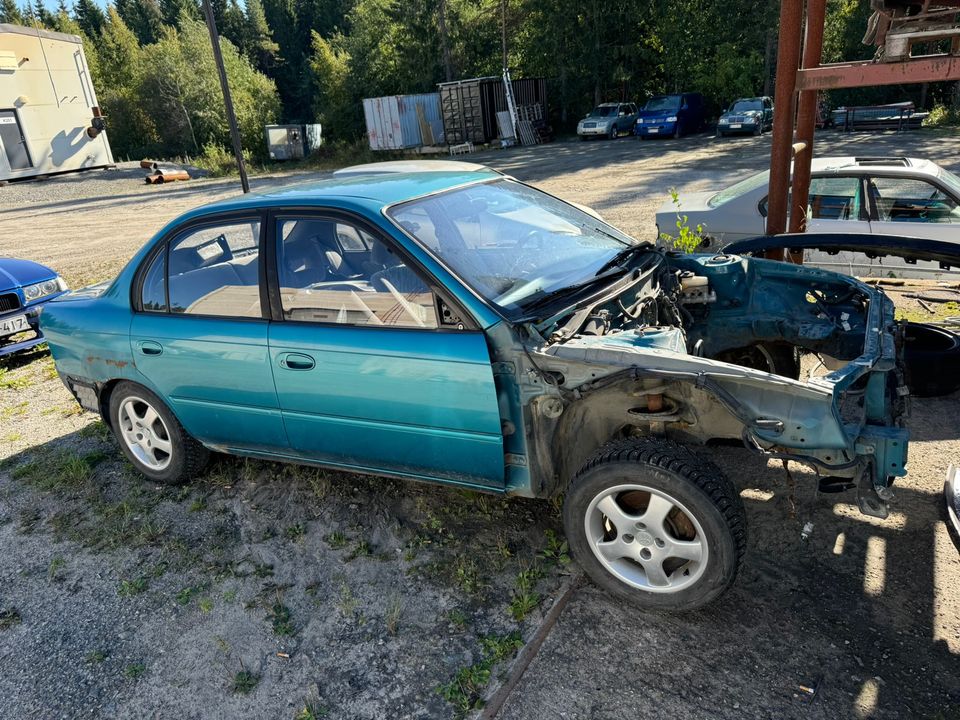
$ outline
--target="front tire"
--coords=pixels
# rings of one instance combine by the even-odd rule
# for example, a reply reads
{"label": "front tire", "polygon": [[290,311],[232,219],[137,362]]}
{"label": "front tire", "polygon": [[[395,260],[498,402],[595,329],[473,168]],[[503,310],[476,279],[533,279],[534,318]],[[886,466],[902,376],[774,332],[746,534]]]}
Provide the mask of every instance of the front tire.
{"label": "front tire", "polygon": [[746,549],[746,520],[743,505],[733,485],[716,466],[674,442],[652,438],[632,438],[612,442],[599,450],[580,470],[568,487],[563,512],[565,531],[575,557],[595,583],[608,592],[643,609],[682,611],[694,610],[713,601],[734,583]]}
{"label": "front tire", "polygon": [[619,134],[618,128],[615,123],[611,128],[609,132],[609,139],[614,140],[618,138]]}
{"label": "front tire", "polygon": [[150,480],[167,484],[180,484],[201,473],[209,460],[209,451],[186,432],[177,419],[162,400],[150,390],[131,382],[122,382],[111,393],[109,407],[110,425],[124,454],[136,468],[140,472]]}

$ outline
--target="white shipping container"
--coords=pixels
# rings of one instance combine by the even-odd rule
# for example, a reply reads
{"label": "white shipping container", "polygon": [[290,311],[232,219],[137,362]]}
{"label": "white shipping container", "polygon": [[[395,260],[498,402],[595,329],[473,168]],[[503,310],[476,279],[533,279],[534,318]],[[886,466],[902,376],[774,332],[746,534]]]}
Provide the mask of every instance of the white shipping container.
{"label": "white shipping container", "polygon": [[364,99],[363,104],[368,140],[372,150],[388,150],[418,147],[427,144],[437,144],[443,142],[443,127],[440,113],[439,96],[437,93],[391,96]]}

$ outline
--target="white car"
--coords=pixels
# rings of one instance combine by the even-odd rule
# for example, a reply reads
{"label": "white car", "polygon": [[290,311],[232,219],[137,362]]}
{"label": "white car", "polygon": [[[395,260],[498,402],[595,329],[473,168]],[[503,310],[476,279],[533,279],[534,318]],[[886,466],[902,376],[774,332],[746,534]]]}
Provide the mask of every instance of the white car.
{"label": "white car", "polygon": [[[827,157],[813,160],[807,214],[807,231],[821,233],[851,233],[907,236],[960,244],[960,177],[927,160],[901,157]],[[702,224],[706,242],[702,252],[718,251],[730,242],[765,234],[769,172],[761,172],[721,191],[680,194],[680,215],[685,215],[690,229]],[[936,277],[944,272],[937,263],[922,261],[912,265],[895,258],[869,258],[865,254],[843,251],[833,254],[808,250],[806,260],[811,265],[859,276]],[[677,235],[677,207],[670,201],[661,206],[656,215],[657,234]]]}

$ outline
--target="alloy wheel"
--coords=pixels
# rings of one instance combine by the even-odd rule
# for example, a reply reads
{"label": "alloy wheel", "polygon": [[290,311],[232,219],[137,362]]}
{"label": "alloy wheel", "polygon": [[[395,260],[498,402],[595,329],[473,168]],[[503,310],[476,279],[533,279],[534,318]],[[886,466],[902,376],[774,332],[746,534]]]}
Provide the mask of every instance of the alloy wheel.
{"label": "alloy wheel", "polygon": [[120,405],[117,418],[121,436],[130,451],[139,462],[151,470],[163,471],[171,462],[173,449],[169,431],[162,417],[150,403],[138,396],[128,396]]}
{"label": "alloy wheel", "polygon": [[674,593],[694,584],[704,572],[708,562],[709,546],[700,522],[683,504],[663,491],[642,485],[624,484],[604,489],[590,502],[583,520],[589,546],[603,567],[621,581],[633,587],[656,593]]}

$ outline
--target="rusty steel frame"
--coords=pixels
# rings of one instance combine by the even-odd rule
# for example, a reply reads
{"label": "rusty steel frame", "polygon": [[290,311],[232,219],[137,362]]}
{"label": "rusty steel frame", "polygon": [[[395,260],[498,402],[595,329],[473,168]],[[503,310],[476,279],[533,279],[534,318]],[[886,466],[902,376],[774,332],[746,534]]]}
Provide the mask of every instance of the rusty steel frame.
{"label": "rusty steel frame", "polygon": [[[789,190],[795,103],[795,88],[801,49],[801,33],[804,5],[802,0],[781,0],[775,93],[774,102],[775,106],[770,171],[767,222],[767,233],[772,236],[786,232],[787,200]],[[783,250],[771,250],[764,255],[770,259],[783,260]]]}
{"label": "rusty steel frame", "polygon": [[[790,232],[804,232],[806,223],[806,207],[809,188],[818,92],[822,90],[870,86],[960,80],[960,56],[954,54],[923,57],[893,62],[857,62],[820,65],[824,28],[825,0],[806,0],[806,9],[803,0],[781,0],[775,96],[775,112],[771,153],[766,231],[769,236],[786,232],[791,182],[791,163],[793,159],[793,207],[789,208]],[[770,250],[765,253],[766,258],[783,260],[783,250]],[[802,67],[800,62],[801,28],[805,28]],[[789,258],[795,262],[802,262],[802,252]],[[952,4],[957,0],[945,0],[945,4]],[[793,135],[796,118],[796,141]]]}

